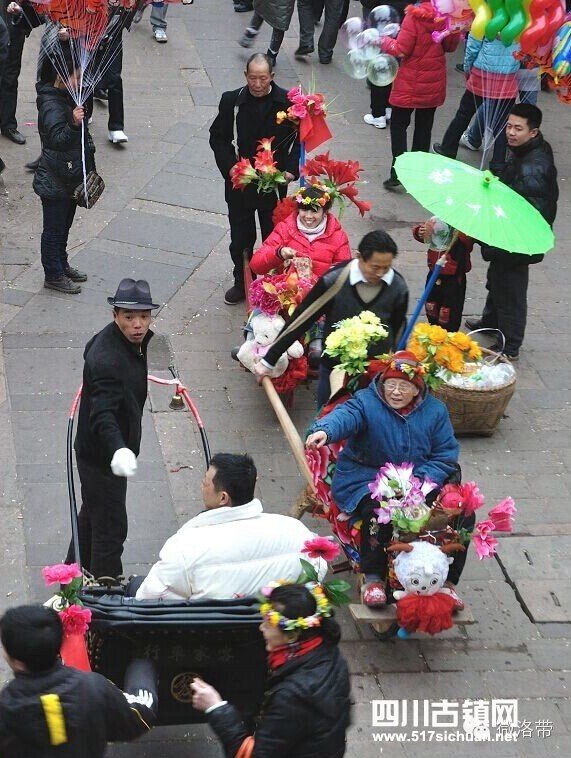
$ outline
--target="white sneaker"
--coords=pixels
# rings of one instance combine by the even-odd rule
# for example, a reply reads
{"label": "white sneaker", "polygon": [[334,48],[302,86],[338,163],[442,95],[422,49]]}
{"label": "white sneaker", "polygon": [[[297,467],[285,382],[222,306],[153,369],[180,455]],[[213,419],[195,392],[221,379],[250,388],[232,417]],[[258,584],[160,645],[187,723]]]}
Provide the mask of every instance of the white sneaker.
{"label": "white sneaker", "polygon": [[167,34],[165,30],[161,28],[156,28],[153,32],[154,37],[157,42],[162,43],[167,43],[168,41]]}
{"label": "white sneaker", "polygon": [[459,142],[460,145],[472,151],[478,151],[480,148],[471,143],[468,136],[468,132],[466,130],[462,135]]}
{"label": "white sneaker", "polygon": [[125,143],[129,141],[127,135],[121,130],[108,131],[108,140],[114,144]]}
{"label": "white sneaker", "polygon": [[366,114],[363,118],[364,122],[377,128],[381,129],[385,129],[387,125],[386,117],[373,117],[372,114]]}
{"label": "white sneaker", "polygon": [[386,107],[385,112],[385,117],[387,121],[390,121],[391,120],[392,112],[392,108],[390,107]]}

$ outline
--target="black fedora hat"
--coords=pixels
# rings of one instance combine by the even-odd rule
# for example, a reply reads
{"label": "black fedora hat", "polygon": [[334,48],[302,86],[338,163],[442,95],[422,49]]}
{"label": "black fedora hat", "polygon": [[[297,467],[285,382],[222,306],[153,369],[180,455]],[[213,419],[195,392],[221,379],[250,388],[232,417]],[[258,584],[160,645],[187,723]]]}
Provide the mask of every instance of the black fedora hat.
{"label": "black fedora hat", "polygon": [[160,307],[159,305],[152,302],[149,283],[145,280],[135,280],[131,278],[126,278],[121,280],[114,297],[108,297],[107,302],[112,306],[129,310],[148,310]]}

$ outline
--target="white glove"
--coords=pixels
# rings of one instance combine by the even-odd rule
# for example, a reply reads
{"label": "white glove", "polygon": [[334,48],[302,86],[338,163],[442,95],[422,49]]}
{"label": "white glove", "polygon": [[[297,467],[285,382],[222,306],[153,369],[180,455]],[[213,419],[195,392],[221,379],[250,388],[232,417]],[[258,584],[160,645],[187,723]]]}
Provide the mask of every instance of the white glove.
{"label": "white glove", "polygon": [[147,707],[152,709],[154,700],[152,694],[148,691],[143,689],[139,689],[137,694],[132,694],[123,692],[125,698],[130,705],[139,704]]}
{"label": "white glove", "polygon": [[119,449],[115,452],[111,461],[111,468],[114,475],[125,477],[133,477],[137,469],[137,461],[135,455],[130,449],[125,447]]}

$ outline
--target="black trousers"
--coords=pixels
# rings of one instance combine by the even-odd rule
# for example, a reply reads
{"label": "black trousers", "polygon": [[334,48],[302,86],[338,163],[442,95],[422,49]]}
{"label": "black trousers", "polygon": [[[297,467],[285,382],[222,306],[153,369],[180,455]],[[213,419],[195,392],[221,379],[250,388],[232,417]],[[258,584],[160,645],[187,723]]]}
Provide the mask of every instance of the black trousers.
{"label": "black trousers", "polygon": [[386,108],[389,107],[389,99],[392,89],[392,84],[381,87],[374,84],[367,79],[367,85],[370,90],[371,113],[374,118],[383,117],[386,115]]}
{"label": "black trousers", "polygon": [[[96,577],[107,576],[117,577],[122,574],[122,565],[121,558],[128,527],[126,505],[127,479],[114,475],[109,467],[95,464],[78,457],[77,464],[81,484],[82,506],[78,518],[80,550],[83,567]],[[74,558],[72,545],[70,545],[66,562],[73,562]]]}
{"label": "black trousers", "polygon": [[[393,167],[396,158],[407,151],[407,132],[413,113],[415,120],[412,147],[412,151],[420,151],[429,152],[430,148],[432,128],[436,108],[430,108],[416,109],[393,106],[390,127],[391,138],[392,162]],[[391,166],[391,176],[395,176],[394,170]]]}
{"label": "black trousers", "polygon": [[[393,528],[391,524],[379,524],[374,509],[379,508],[379,503],[366,495],[358,504],[358,512],[362,516],[361,535],[360,564],[361,572],[365,574],[369,573],[380,574],[384,581],[387,575],[388,555],[385,548],[391,542],[393,534]],[[453,562],[450,566],[448,574],[448,581],[457,584],[463,571],[467,556],[467,550],[453,554]],[[475,515],[463,520],[461,526],[471,532],[475,524]]]}
{"label": "black trousers", "polygon": [[[247,256],[251,257],[257,237],[256,224],[256,212],[257,214],[263,241],[270,234],[273,229],[272,215],[275,205],[268,208],[257,208],[249,204],[244,203],[240,197],[233,197],[228,193],[227,200],[231,240],[229,248],[234,267],[233,269],[234,285],[240,289],[244,289],[244,279],[243,256],[245,250],[249,251]],[[231,191],[237,195],[239,191]]]}
{"label": "black trousers", "polygon": [[124,107],[122,73],[123,52],[122,37],[120,33],[108,43],[113,47],[106,54],[106,60],[110,60],[109,65],[105,72],[103,77],[96,89],[106,89],[108,94],[108,108],[109,112],[108,125],[108,131],[118,131],[124,129]]}
{"label": "black trousers", "polygon": [[[466,288],[466,274],[455,276],[440,276],[434,284],[425,304],[425,310],[429,324],[440,326],[448,331],[455,332],[460,329],[465,298]],[[431,275],[429,271],[427,282]]]}
{"label": "black trousers", "polygon": [[43,227],[41,237],[41,259],[46,280],[54,281],[62,277],[68,265],[67,246],[69,232],[72,225],[77,205],[71,198],[48,198],[42,197],[43,221]]}
{"label": "black trousers", "polygon": [[23,23],[19,25],[14,25],[9,20],[7,24],[9,32],[10,42],[8,50],[8,57],[1,72],[0,81],[0,129],[17,129],[16,113],[18,92],[18,80],[21,68],[22,56],[26,36]]}
{"label": "black trousers", "polygon": [[[441,144],[443,153],[449,157],[456,158],[461,136],[468,127],[472,118],[480,105],[484,102],[484,98],[466,90],[462,97],[457,111],[446,131]],[[494,125],[494,134],[495,138],[492,157],[490,163],[490,169],[497,173],[505,166],[507,143],[505,132],[505,127],[511,108],[515,103],[514,99],[495,100],[490,107],[494,108],[493,113],[497,115]]]}
{"label": "black trousers", "polygon": [[506,340],[506,353],[511,354],[518,351],[522,344],[524,338],[527,316],[527,294],[529,279],[529,264],[521,263],[514,265],[505,265],[505,260],[491,260],[487,273],[486,287],[488,294],[481,319],[483,327],[497,328],[503,332]]}

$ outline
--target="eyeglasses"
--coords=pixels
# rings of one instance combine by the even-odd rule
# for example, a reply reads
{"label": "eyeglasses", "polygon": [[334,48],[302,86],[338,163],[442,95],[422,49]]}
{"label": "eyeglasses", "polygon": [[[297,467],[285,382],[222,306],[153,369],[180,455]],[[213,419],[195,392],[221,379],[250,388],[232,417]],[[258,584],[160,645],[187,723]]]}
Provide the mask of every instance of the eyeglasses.
{"label": "eyeglasses", "polygon": [[405,380],[403,380],[400,382],[393,382],[389,380],[384,382],[384,387],[385,391],[391,394],[399,391],[402,395],[412,391],[414,389],[413,385]]}

